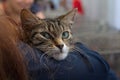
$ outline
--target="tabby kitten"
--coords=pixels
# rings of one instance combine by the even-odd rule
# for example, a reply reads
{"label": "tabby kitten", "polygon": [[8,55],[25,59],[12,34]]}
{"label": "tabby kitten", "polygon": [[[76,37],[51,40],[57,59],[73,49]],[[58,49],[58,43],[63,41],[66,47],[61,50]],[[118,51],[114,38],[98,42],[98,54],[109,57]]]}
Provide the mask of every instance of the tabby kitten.
{"label": "tabby kitten", "polygon": [[25,35],[25,41],[36,48],[44,52],[44,54],[47,54],[48,56],[53,58],[57,60],[62,60],[66,58],[69,52],[72,48],[73,44],[72,46],[72,36],[71,29],[73,22],[75,14],[77,10],[78,9],[74,9],[69,12],[66,14],[53,19],[41,19],[37,17],[28,10],[24,9],[21,12],[21,19],[22,25]]}

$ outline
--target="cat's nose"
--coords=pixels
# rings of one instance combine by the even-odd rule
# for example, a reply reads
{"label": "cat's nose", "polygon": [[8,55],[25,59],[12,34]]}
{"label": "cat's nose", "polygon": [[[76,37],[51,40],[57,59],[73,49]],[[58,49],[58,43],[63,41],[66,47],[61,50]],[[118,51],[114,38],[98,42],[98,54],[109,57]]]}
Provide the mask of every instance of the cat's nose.
{"label": "cat's nose", "polygon": [[60,45],[56,45],[61,51],[64,45],[62,44]]}

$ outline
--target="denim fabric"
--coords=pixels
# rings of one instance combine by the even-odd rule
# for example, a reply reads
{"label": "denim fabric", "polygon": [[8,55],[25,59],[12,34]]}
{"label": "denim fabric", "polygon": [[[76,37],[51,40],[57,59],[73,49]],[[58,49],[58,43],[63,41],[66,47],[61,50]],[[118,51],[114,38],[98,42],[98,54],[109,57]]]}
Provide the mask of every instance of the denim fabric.
{"label": "denim fabric", "polygon": [[48,57],[49,56],[44,55],[44,53],[34,48],[27,48],[27,45],[23,43],[21,47],[21,48],[25,50],[25,55],[24,53],[25,59],[28,63],[28,69],[29,75],[32,80],[118,80],[115,74],[110,68],[107,62],[96,52],[89,49],[81,43],[77,42],[79,43],[75,43],[75,46],[79,48],[80,52],[76,51],[70,52],[68,56],[65,60],[59,61],[57,61],[53,59]]}

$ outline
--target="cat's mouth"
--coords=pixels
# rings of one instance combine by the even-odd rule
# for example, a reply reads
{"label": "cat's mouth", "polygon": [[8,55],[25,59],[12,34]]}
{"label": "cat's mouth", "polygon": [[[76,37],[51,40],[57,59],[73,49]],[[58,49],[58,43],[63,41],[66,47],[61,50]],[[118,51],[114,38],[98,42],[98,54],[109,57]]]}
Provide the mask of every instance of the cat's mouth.
{"label": "cat's mouth", "polygon": [[70,48],[66,45],[64,45],[64,46],[61,50],[58,48],[57,47],[52,49],[53,48],[48,49],[50,48],[45,48],[44,50],[40,48],[37,48],[44,52],[44,54],[48,55],[49,57],[54,59],[57,60],[64,60],[68,55]]}
{"label": "cat's mouth", "polygon": [[69,47],[65,46],[64,46],[62,50],[57,50],[52,53],[53,54],[49,56],[53,58],[56,60],[64,60],[68,55],[69,51]]}

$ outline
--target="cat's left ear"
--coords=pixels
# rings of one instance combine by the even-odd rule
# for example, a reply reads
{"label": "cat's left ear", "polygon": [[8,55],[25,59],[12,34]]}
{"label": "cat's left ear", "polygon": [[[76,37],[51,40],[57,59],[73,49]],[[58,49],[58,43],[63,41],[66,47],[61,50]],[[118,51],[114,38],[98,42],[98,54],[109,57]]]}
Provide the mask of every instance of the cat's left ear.
{"label": "cat's left ear", "polygon": [[22,9],[20,17],[21,17],[21,22],[23,29],[28,31],[29,29],[29,31],[33,29],[32,28],[36,27],[33,25],[40,24],[42,22],[39,18],[30,11],[27,9]]}
{"label": "cat's left ear", "polygon": [[70,11],[66,14],[58,17],[59,20],[69,24],[73,24],[75,15],[76,14],[78,9],[76,8]]}

